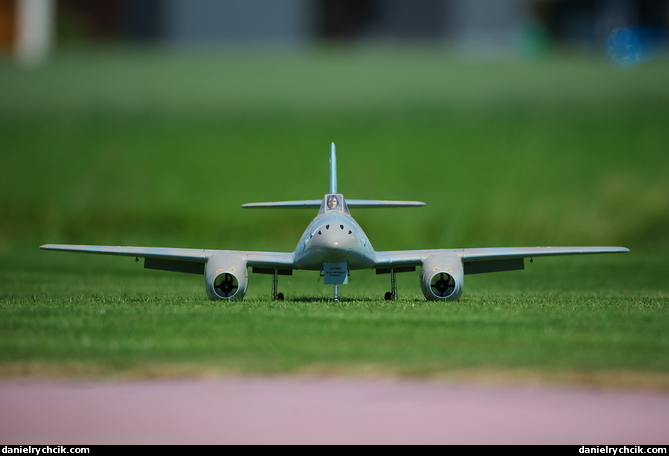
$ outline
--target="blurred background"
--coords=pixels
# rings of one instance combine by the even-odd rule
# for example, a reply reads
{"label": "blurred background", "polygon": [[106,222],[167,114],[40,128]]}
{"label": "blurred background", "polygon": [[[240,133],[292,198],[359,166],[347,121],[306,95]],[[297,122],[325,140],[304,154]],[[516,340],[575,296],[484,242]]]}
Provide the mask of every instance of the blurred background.
{"label": "blurred background", "polygon": [[665,39],[669,16],[668,0],[501,0],[493,2],[482,0],[419,0],[412,2],[397,0],[251,0],[247,1],[235,0],[101,0],[94,2],[83,0],[1,0],[0,5],[0,36],[3,50],[24,59],[37,58],[38,50],[43,55],[57,47],[75,44],[127,43],[133,45],[149,43],[172,47],[226,45],[274,45],[306,46],[325,41],[361,44],[410,42],[502,51],[516,50],[527,53],[546,53],[554,46],[598,50],[615,29],[624,29],[636,35],[625,44],[653,47]]}
{"label": "blurred background", "polygon": [[669,65],[666,59],[669,18],[669,0],[278,0],[0,0],[0,249],[6,259],[42,243],[124,244],[290,251],[313,214],[308,211],[247,211],[238,208],[244,202],[319,198],[327,189],[328,145],[334,140],[339,150],[339,188],[347,197],[424,200],[426,208],[354,212],[378,250],[528,245],[622,245],[645,252],[668,249],[669,220]]}

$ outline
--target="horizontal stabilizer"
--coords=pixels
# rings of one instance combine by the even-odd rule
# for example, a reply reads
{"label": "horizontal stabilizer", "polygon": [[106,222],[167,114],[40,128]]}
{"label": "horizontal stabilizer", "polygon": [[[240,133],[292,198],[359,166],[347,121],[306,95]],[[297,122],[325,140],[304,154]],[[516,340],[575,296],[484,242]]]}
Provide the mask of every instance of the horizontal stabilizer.
{"label": "horizontal stabilizer", "polygon": [[[348,199],[344,201],[348,207],[363,208],[399,207],[413,207],[424,206],[425,203],[417,201],[401,201],[379,200],[370,200]],[[318,208],[322,205],[322,200],[299,200],[297,201],[263,202],[255,203],[248,203],[241,206],[243,208]]]}
{"label": "horizontal stabilizer", "polygon": [[423,206],[426,204],[424,202],[414,201],[404,201],[382,200],[361,200],[355,199],[351,200],[347,199],[346,203],[348,207],[367,208],[397,207],[416,207]]}
{"label": "horizontal stabilizer", "polygon": [[248,203],[241,206],[243,208],[318,208],[322,205],[322,200],[300,200],[298,201],[291,201],[269,202]]}

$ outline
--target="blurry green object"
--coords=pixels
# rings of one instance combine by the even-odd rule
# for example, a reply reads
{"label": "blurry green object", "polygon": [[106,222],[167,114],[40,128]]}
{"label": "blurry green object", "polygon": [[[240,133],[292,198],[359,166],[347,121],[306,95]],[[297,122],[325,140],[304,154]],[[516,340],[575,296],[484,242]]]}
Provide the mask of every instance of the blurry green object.
{"label": "blurry green object", "polygon": [[530,20],[526,22],[517,29],[515,39],[517,47],[521,55],[528,59],[539,59],[547,57],[551,50],[552,46],[551,38],[549,33],[545,26],[539,22]]}

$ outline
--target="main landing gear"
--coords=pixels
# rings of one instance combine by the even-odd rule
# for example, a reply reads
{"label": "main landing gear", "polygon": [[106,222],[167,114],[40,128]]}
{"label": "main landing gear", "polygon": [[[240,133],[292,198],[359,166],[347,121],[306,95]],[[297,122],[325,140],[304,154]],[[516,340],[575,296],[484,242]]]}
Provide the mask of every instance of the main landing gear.
{"label": "main landing gear", "polygon": [[272,296],[273,300],[283,301],[284,299],[284,294],[278,292],[278,270],[274,269],[273,281],[273,285]]}
{"label": "main landing gear", "polygon": [[390,301],[395,300],[395,299],[397,295],[397,290],[395,273],[394,269],[390,269],[391,283],[391,291],[385,293],[384,298],[386,301]]}

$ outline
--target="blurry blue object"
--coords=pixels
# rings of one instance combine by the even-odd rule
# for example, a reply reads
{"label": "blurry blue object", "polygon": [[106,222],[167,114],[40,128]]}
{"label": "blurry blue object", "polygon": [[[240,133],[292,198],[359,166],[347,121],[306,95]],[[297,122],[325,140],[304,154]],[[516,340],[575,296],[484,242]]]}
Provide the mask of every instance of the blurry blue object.
{"label": "blurry blue object", "polygon": [[654,57],[657,51],[664,39],[664,30],[656,27],[641,26],[643,27],[623,28],[618,28],[613,30],[608,37],[606,42],[607,52],[612,61],[617,64],[623,66],[633,66],[643,61]]}

